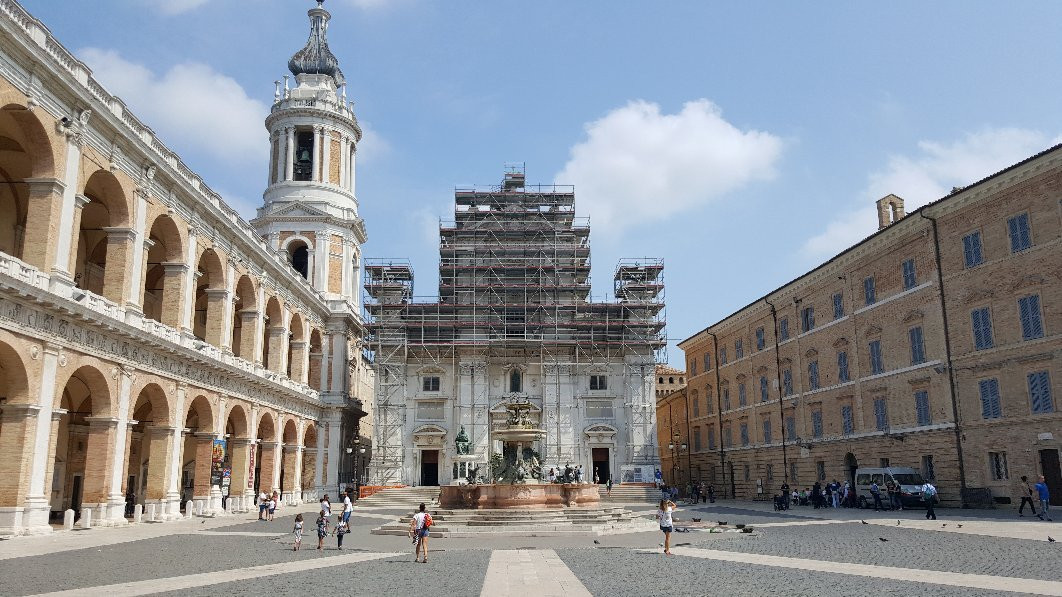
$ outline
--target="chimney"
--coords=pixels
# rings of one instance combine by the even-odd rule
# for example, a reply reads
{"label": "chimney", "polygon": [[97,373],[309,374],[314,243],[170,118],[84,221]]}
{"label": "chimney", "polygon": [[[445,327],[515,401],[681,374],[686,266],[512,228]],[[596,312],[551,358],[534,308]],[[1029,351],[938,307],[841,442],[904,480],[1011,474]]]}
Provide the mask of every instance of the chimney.
{"label": "chimney", "polygon": [[894,194],[890,194],[876,201],[879,225],[879,230],[883,229],[897,222],[905,216],[904,205],[904,200]]}

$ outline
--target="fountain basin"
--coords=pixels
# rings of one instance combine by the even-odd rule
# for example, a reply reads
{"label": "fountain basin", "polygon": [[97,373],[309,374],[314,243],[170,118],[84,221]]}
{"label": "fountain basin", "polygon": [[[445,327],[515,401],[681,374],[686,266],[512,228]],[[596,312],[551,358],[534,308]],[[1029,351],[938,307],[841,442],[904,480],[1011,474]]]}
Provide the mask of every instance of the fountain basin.
{"label": "fountain basin", "polygon": [[513,484],[487,484],[442,486],[440,496],[440,506],[444,508],[461,509],[558,509],[577,506],[597,506],[600,502],[600,486],[592,484],[515,483]]}

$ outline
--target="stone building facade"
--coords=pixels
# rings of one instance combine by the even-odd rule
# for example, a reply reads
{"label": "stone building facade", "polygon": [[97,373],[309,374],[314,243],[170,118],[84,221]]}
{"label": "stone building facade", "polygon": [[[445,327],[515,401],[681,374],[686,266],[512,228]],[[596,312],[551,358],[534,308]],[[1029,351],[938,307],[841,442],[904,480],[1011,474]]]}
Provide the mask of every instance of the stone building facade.
{"label": "stone building facade", "polygon": [[1062,498],[1059,450],[1062,445],[1062,417],[1058,406],[1062,379],[1062,147],[1057,146],[905,215],[901,199],[891,194],[878,202],[879,231],[823,264],[678,344],[687,358],[689,382],[685,398],[691,432],[708,438],[691,448],[690,469],[722,492],[742,498],[769,497],[785,481],[798,488],[820,481],[850,479],[856,467],[887,465],[913,467],[937,484],[944,504],[1003,504],[1018,500],[1017,478],[1045,474],[1056,500]]}
{"label": "stone building facade", "polygon": [[[123,525],[134,504],[143,505],[151,518],[165,521],[182,515],[189,502],[199,514],[249,509],[256,490],[280,491],[289,504],[314,499],[323,488],[337,487],[340,453],[356,432],[361,403],[354,391],[366,392],[372,375],[357,357],[363,332],[358,295],[359,246],[366,239],[354,198],[353,163],[360,130],[338,87],[343,81],[323,35],[329,14],[319,8],[310,11],[312,33],[306,48],[291,60],[297,88],[278,90],[267,125],[274,139],[273,174],[258,219],[249,224],[209,188],[37,20],[13,0],[0,3],[0,317],[0,491],[0,534],[46,533],[67,508],[76,511],[81,524]],[[294,177],[293,167],[305,166],[294,151],[308,129],[312,140],[309,177]]]}
{"label": "stone building facade", "polygon": [[665,396],[686,386],[685,372],[663,364],[656,365],[656,381],[655,394],[658,400]]}

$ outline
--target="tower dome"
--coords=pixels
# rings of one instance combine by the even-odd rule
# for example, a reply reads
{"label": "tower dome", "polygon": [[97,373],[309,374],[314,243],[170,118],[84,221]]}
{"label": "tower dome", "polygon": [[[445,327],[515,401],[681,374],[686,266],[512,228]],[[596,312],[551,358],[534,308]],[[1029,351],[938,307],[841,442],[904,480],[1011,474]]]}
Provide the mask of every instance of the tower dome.
{"label": "tower dome", "polygon": [[310,19],[310,34],[306,45],[292,56],[288,63],[288,67],[291,73],[296,76],[304,74],[326,75],[331,77],[337,87],[342,86],[345,82],[343,74],[339,67],[338,60],[328,47],[327,38],[327,30],[328,22],[331,16],[329,12],[323,9],[323,0],[318,0],[318,6],[308,11]]}

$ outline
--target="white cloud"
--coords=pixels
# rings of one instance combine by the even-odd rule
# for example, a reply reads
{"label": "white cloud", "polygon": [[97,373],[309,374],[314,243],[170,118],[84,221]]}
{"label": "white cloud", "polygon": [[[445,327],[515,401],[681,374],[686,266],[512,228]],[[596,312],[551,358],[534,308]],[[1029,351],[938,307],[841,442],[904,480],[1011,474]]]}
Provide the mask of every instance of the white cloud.
{"label": "white cloud", "polygon": [[571,148],[569,161],[555,178],[556,184],[575,184],[578,212],[590,215],[598,234],[616,235],[625,228],[654,220],[661,220],[709,202],[756,180],[770,179],[783,145],[778,137],[762,131],[742,131],[724,119],[719,108],[706,98],[687,102],[677,114],[662,114],[659,105],[645,101],[633,101],[586,125],[587,138]]}
{"label": "white cloud", "polygon": [[184,13],[195,9],[206,4],[210,0],[144,0],[145,3],[161,12],[162,14],[170,16]]}
{"label": "white cloud", "polygon": [[262,102],[251,98],[235,80],[202,63],[184,63],[176,65],[160,75],[143,65],[128,61],[113,50],[86,48],[78,53],[93,70],[93,74],[108,90],[122,98],[138,117],[166,142],[200,150],[227,163],[237,165],[260,164],[268,159],[268,137],[263,124],[269,108]]}
{"label": "white cloud", "polygon": [[896,194],[904,199],[905,209],[908,213],[947,194],[953,187],[968,185],[1042,150],[1060,140],[1040,131],[1015,128],[987,128],[950,143],[920,141],[915,155],[891,155],[884,169],[869,175],[867,187],[860,193],[859,204],[832,220],[823,232],[807,240],[801,251],[809,258],[820,259],[836,253],[854,244],[877,230],[876,200],[890,193]]}
{"label": "white cloud", "polygon": [[359,166],[369,163],[375,163],[389,154],[392,148],[389,142],[383,137],[365,121],[358,121],[362,131],[362,139],[357,145],[357,162]]}
{"label": "white cloud", "polygon": [[366,10],[376,10],[396,5],[404,0],[346,0],[347,3],[359,9]]}

